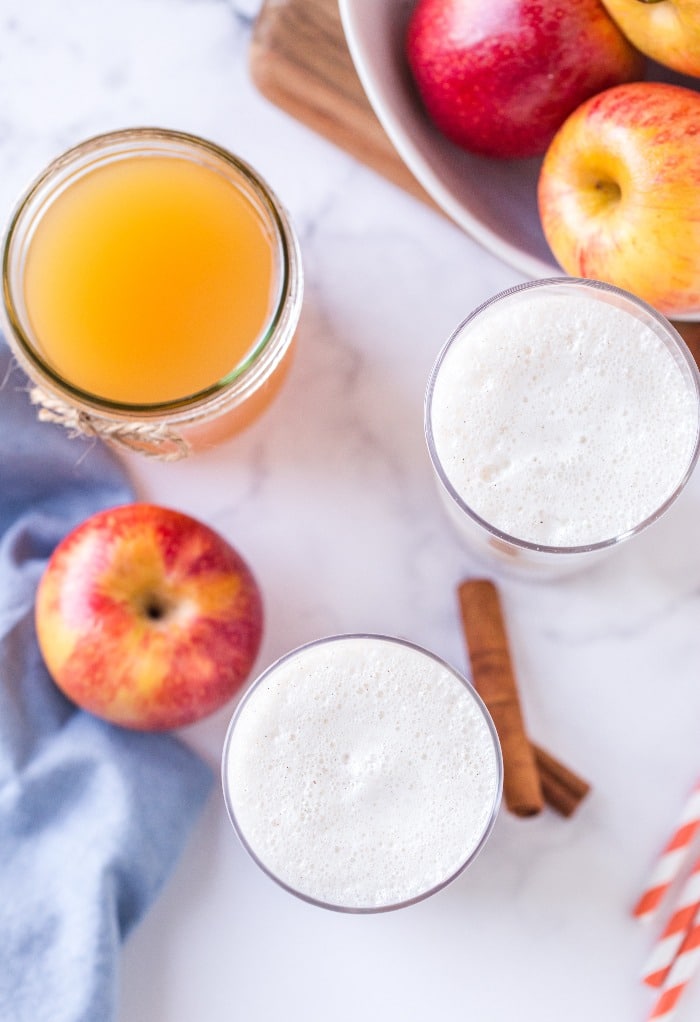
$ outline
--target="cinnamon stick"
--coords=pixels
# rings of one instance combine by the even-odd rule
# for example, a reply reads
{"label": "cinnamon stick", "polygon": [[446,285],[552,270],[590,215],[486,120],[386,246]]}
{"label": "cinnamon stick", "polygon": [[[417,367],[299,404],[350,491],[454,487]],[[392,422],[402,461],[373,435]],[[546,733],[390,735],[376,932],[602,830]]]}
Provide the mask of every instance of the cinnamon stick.
{"label": "cinnamon stick", "polygon": [[589,784],[545,750],[533,742],[532,746],[538,768],[543,795],[547,803],[563,816],[570,817],[591,789]]}
{"label": "cinnamon stick", "polygon": [[672,324],[682,336],[700,368],[700,323],[696,322],[682,322],[676,321]]}
{"label": "cinnamon stick", "polygon": [[470,659],[474,685],[490,712],[500,740],[504,765],[504,800],[509,810],[519,816],[531,816],[540,812],[544,804],[542,787],[534,752],[525,730],[523,716],[511,661],[499,596],[494,584],[488,580],[466,580],[459,587],[458,592],[462,622]]}

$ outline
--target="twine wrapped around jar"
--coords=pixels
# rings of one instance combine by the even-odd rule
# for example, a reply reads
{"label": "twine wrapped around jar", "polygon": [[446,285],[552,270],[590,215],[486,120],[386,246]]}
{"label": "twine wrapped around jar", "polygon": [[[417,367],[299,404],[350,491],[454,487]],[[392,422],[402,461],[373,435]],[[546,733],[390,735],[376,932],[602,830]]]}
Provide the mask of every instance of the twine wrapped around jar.
{"label": "twine wrapped around jar", "polygon": [[38,408],[37,416],[39,421],[60,424],[73,436],[82,435],[98,438],[137,453],[169,462],[181,460],[189,456],[191,449],[188,443],[164,424],[154,424],[135,421],[111,422],[89,414],[49,394],[36,384],[29,389],[30,402]]}

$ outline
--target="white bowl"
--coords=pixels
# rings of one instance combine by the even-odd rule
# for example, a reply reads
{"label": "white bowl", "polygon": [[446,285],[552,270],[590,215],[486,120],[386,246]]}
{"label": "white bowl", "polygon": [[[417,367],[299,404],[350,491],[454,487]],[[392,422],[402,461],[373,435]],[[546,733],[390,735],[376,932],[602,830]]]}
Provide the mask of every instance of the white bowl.
{"label": "white bowl", "polygon": [[[406,165],[438,206],[479,243],[527,277],[536,278],[564,275],[549,248],[542,231],[537,205],[537,183],[542,159],[496,160],[465,152],[442,136],[430,121],[421,104],[405,59],[404,40],[407,23],[416,0],[338,0],[344,32],[354,65],[374,112]],[[698,82],[675,74],[649,61],[647,76],[698,88]],[[698,321],[700,313],[674,318]]]}
{"label": "white bowl", "polygon": [[404,55],[405,29],[416,0],[339,0],[339,9],[348,47],[358,75],[376,115],[407,167],[443,211],[484,247],[527,276],[536,278],[562,274],[548,247],[541,228],[536,199],[536,185],[542,158],[512,161],[492,159],[465,152],[446,139],[433,125],[420,105]]}

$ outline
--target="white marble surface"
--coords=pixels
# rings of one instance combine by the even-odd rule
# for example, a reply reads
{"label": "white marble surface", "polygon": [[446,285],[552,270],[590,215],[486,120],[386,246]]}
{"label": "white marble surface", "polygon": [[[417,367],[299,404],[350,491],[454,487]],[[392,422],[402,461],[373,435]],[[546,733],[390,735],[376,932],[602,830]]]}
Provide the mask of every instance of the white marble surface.
{"label": "white marble surface", "polygon": [[[478,570],[450,533],[433,489],[422,433],[422,401],[427,372],[444,338],[475,304],[519,277],[446,222],[269,104],[249,82],[246,60],[256,0],[63,0],[2,0],[0,7],[0,207],[7,212],[24,183],[61,149],[95,132],[135,124],[157,124],[200,133],[240,153],[260,169],[282,197],[298,227],[308,281],[298,356],[286,388],[271,411],[245,434],[210,453],[176,465],[128,461],[140,495],[197,515],[224,533],[246,555],[258,576],[266,599],[266,635],[258,667],[305,640],[336,631],[371,630],[404,635],[463,667],[465,659],[454,594],[458,581]],[[119,1021],[246,1022],[377,1019],[392,1021],[630,1022],[645,1018],[654,998],[638,978],[654,934],[630,919],[630,908],[699,768],[700,546],[697,540],[700,475],[667,519],[603,566],[554,586],[503,581],[502,590],[528,723],[533,736],[591,780],[595,791],[574,819],[566,822],[549,811],[524,822],[502,812],[490,841],[475,865],[444,893],[411,909],[375,917],[348,917],[308,907],[277,888],[246,858],[228,825],[218,789],[214,791],[175,874],[123,951]],[[185,736],[216,769],[229,709],[188,730]],[[700,979],[684,1000],[679,1018],[693,1022],[700,1012]]]}

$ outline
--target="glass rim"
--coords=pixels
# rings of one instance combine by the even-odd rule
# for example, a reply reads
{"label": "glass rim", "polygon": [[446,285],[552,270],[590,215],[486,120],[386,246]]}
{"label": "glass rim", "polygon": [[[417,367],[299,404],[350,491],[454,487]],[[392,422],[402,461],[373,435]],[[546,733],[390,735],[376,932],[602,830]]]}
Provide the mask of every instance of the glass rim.
{"label": "glass rim", "polygon": [[[295,299],[298,308],[302,276],[298,242],[286,212],[270,185],[248,162],[220,145],[198,135],[174,129],[139,125],[93,135],[65,150],[48,163],[22,193],[11,214],[2,239],[2,276],[3,304],[11,341],[45,384],[71,401],[98,413],[152,417],[196,411],[239,387],[243,391],[256,369],[265,377],[276,364],[291,339],[292,330],[285,330],[287,303]],[[242,359],[224,376],[198,391],[165,401],[131,402],[110,399],[77,386],[63,376],[40,354],[38,341],[33,337],[28,323],[24,322],[13,290],[12,265],[15,243],[28,243],[19,237],[25,216],[32,218],[40,217],[44,204],[52,199],[54,187],[65,188],[82,175],[113,160],[142,155],[160,155],[172,158],[192,159],[197,153],[215,160],[229,171],[232,185],[239,183],[250,190],[258,201],[258,212],[273,231],[277,280],[273,306],[263,327]],[[169,151],[168,146],[181,146],[181,152]]]}
{"label": "glass rim", "polygon": [[[544,554],[573,555],[599,552],[613,547],[642,532],[664,515],[681,494],[692,474],[700,456],[700,370],[690,350],[681,335],[667,318],[643,300],[623,289],[609,283],[588,278],[568,277],[562,276],[545,278],[520,283],[497,293],[475,308],[451,333],[439,352],[430,373],[424,399],[424,436],[433,468],[442,486],[454,504],[478,526],[498,541],[520,549]],[[450,480],[437,453],[432,424],[432,403],[437,378],[446,355],[466,327],[478,316],[497,303],[521,292],[539,288],[561,286],[601,291],[615,296],[635,308],[656,326],[654,331],[660,338],[659,329],[663,332],[665,341],[674,345],[689,375],[695,396],[696,416],[695,440],[692,453],[686,468],[671,494],[649,515],[632,527],[610,538],[585,544],[566,546],[546,544],[525,540],[500,529],[480,516],[459,494]]]}
{"label": "glass rim", "polygon": [[[504,773],[502,749],[496,728],[488,708],[470,680],[440,656],[420,645],[404,638],[383,633],[361,632],[350,632],[327,635],[304,643],[277,658],[254,679],[239,701],[228,724],[221,755],[221,781],[225,805],[229,820],[242,846],[256,865],[281,888],[310,905],[345,914],[366,915],[383,913],[411,906],[425,900],[448,886],[461,875],[480,853],[492,832],[502,800]],[[227,771],[229,755],[236,726],[252,695],[280,666],[313,648],[349,639],[354,640],[370,639],[399,645],[424,655],[445,669],[462,684],[480,712],[488,730],[495,758],[496,778],[493,800],[488,819],[478,840],[465,859],[449,876],[430,888],[408,899],[376,906],[346,906],[320,899],[299,890],[279,877],[261,859],[247,840],[238,821],[233,807]]]}

